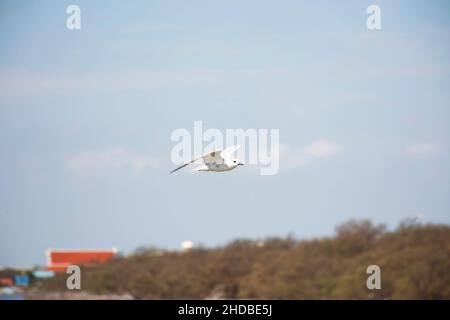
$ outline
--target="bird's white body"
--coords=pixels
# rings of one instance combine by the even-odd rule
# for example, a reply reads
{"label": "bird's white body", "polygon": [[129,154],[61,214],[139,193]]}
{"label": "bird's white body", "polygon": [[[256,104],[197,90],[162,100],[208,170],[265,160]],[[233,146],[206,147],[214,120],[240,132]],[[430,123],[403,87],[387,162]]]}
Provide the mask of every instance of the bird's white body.
{"label": "bird's white body", "polygon": [[229,171],[237,167],[239,165],[237,164],[215,163],[210,163],[208,164],[202,165],[195,168],[191,171],[213,171],[218,172]]}
{"label": "bird's white body", "polygon": [[241,146],[237,145],[223,150],[216,150],[208,153],[199,158],[193,160],[175,169],[170,173],[172,173],[190,164],[201,161],[203,163],[201,165],[193,169],[192,171],[206,171],[219,172],[230,171],[238,166],[243,164],[236,160],[231,158],[231,155]]}

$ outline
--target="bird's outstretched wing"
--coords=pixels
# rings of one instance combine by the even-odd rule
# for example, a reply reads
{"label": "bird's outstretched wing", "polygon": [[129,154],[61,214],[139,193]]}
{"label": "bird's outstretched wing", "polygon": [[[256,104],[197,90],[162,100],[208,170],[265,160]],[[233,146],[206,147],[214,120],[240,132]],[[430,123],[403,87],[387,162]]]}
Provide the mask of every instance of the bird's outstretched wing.
{"label": "bird's outstretched wing", "polygon": [[201,158],[203,158],[203,162],[207,165],[214,164],[220,164],[224,163],[224,159],[222,156],[222,154],[223,150],[216,150],[206,154]]}
{"label": "bird's outstretched wing", "polygon": [[185,167],[194,162],[195,162],[194,160],[190,162],[182,165],[176,168],[169,173],[171,174]]}
{"label": "bird's outstretched wing", "polygon": [[171,174],[193,163],[202,159],[205,165],[207,165],[213,163],[223,163],[224,159],[221,155],[221,153],[226,150],[219,151],[221,150],[216,150],[218,151],[213,151],[206,154],[178,167],[170,172],[170,174]]}
{"label": "bird's outstretched wing", "polygon": [[240,147],[240,145],[233,145],[221,151],[221,153],[220,153],[222,158],[231,158],[232,154],[234,154]]}

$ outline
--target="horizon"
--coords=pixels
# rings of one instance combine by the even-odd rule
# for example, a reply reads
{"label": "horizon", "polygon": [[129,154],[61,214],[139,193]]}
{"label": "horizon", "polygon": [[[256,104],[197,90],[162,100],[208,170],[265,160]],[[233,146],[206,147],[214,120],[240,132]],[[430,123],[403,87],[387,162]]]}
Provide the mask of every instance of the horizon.
{"label": "horizon", "polygon": [[[290,240],[294,241],[298,244],[314,241],[327,240],[332,240],[338,238],[338,228],[347,225],[354,223],[360,224],[361,223],[369,222],[373,228],[382,228],[381,234],[391,233],[395,233],[405,229],[435,227],[450,227],[450,224],[443,224],[425,223],[415,218],[406,218],[393,228],[388,228],[383,224],[374,224],[369,220],[355,220],[351,219],[337,225],[331,235],[302,238],[290,233],[283,236],[268,236],[260,238],[236,238],[226,242],[209,246],[202,243],[196,243],[186,239],[176,248],[158,247],[151,245],[142,245],[137,247],[130,251],[126,252],[117,247],[77,248],[47,248],[44,253],[45,259],[48,259],[49,252],[88,252],[92,251],[113,252],[120,258],[124,258],[131,257],[135,255],[139,255],[147,251],[156,251],[169,253],[184,252],[195,250],[207,250],[212,251],[225,248],[240,242],[249,242],[257,246],[264,246],[264,243],[276,240],[285,241]],[[44,263],[35,264],[26,266],[20,266],[0,265],[0,270],[12,269],[15,270],[29,270],[37,268],[39,270],[48,266],[48,260]],[[186,248],[182,247],[185,242],[190,242],[192,246]]]}

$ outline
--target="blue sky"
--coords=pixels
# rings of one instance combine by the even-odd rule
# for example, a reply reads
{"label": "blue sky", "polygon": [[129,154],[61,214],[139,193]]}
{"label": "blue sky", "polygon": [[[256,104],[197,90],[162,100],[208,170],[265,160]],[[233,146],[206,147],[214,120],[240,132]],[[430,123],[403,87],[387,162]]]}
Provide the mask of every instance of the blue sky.
{"label": "blue sky", "polygon": [[[449,120],[450,116],[450,11],[447,1],[379,1],[383,30],[370,32],[366,27],[368,1],[149,1],[118,2],[99,1],[1,1],[0,12],[0,265],[21,265],[44,264],[46,248],[87,248],[116,246],[125,253],[143,245],[174,249],[186,238],[208,246],[220,245],[238,237],[295,236],[302,238],[331,235],[336,225],[350,219],[370,219],[393,228],[404,218],[420,214],[425,222],[450,224]],[[192,174],[183,171],[170,176],[171,131],[178,128],[193,129],[194,120],[202,120],[206,128],[280,128],[280,141],[288,152],[282,156],[279,175],[261,176],[247,165],[226,174]],[[66,7],[72,3],[81,6],[82,30],[66,30]],[[332,150],[305,162],[292,160],[322,141]]]}

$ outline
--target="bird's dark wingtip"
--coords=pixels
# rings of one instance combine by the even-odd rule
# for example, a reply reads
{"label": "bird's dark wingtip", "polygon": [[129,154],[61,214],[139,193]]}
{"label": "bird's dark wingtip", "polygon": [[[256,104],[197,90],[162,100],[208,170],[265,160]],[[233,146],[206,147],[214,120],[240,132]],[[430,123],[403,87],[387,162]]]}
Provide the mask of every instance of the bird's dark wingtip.
{"label": "bird's dark wingtip", "polygon": [[170,174],[171,174],[187,166],[189,163],[188,163],[186,164],[185,164],[177,168],[176,168],[169,173]]}

